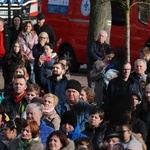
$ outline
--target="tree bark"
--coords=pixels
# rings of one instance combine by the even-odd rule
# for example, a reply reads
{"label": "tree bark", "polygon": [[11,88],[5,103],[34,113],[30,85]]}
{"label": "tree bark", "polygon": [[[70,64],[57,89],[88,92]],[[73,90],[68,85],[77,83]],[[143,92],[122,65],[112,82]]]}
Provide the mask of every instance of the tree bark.
{"label": "tree bark", "polygon": [[111,20],[111,5],[110,1],[106,2],[102,2],[105,0],[90,0],[91,5],[90,20],[89,24],[88,39],[88,45],[90,44],[92,40],[97,40],[98,34],[100,30],[106,30],[108,34],[108,38],[107,42],[109,43],[109,41],[111,26],[107,24],[109,23],[106,21]]}

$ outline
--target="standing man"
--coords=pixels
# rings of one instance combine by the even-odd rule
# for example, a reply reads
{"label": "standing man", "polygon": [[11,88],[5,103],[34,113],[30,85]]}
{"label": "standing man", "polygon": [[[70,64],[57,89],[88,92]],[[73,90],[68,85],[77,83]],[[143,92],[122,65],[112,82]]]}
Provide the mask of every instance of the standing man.
{"label": "standing man", "polygon": [[53,66],[52,72],[52,76],[49,78],[44,76],[44,69],[41,67],[39,67],[39,73],[40,75],[39,80],[43,88],[46,93],[51,93],[55,95],[59,98],[59,100],[57,108],[59,108],[59,106],[64,104],[65,102],[66,104],[66,98],[65,93],[66,85],[68,81],[68,80],[64,74],[65,74],[65,66],[60,62],[55,62]]}
{"label": "standing man", "polygon": [[148,75],[145,74],[147,68],[147,64],[145,60],[143,59],[137,59],[134,63],[134,72],[133,70],[132,75],[136,80],[140,81],[140,79]]}
{"label": "standing man", "polygon": [[105,30],[101,30],[98,35],[98,39],[97,40],[92,42],[89,47],[88,50],[87,54],[88,56],[87,68],[87,72],[88,86],[93,89],[94,89],[95,84],[93,83],[95,82],[91,82],[90,77],[90,73],[92,69],[94,62],[99,59],[100,60],[102,60],[103,59],[105,50],[109,47],[111,47],[105,42],[107,38],[107,32]]}
{"label": "standing man", "polygon": [[45,32],[49,35],[50,43],[54,44],[53,45],[53,47],[56,43],[56,39],[55,34],[51,26],[47,24],[45,24],[45,15],[41,13],[40,12],[37,16],[37,23],[34,27],[34,29],[38,35],[42,32]]}
{"label": "standing man", "polygon": [[119,76],[113,79],[109,82],[108,87],[106,93],[106,98],[104,102],[105,110],[106,114],[110,116],[106,116],[112,121],[116,122],[118,121],[120,116],[121,116],[123,111],[126,106],[128,106],[129,102],[129,95],[132,91],[141,92],[141,90],[140,83],[131,76],[130,77],[131,71],[131,65],[129,62],[125,61],[122,65],[120,69],[120,73]]}
{"label": "standing man", "polygon": [[11,119],[12,119],[19,115],[20,117],[22,113],[25,109],[25,106],[23,109],[22,106],[23,104],[27,104],[25,96],[26,96],[27,81],[26,80],[24,76],[18,76],[14,78],[13,86],[13,90],[10,96],[5,98],[2,103],[3,107],[5,108],[5,112],[8,114]]}

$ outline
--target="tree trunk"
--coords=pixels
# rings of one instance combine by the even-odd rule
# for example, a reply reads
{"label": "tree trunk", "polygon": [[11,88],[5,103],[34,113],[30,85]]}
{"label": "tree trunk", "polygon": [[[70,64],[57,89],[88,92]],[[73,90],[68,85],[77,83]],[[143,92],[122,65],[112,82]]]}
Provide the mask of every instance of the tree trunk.
{"label": "tree trunk", "polygon": [[126,0],[126,7],[127,5],[126,10],[127,8],[126,13],[126,41],[127,55],[127,59],[130,63],[130,0]]}
{"label": "tree trunk", "polygon": [[107,24],[109,23],[106,21],[111,20],[111,4],[108,0],[108,2],[103,2],[103,0],[90,0],[91,5],[90,20],[89,24],[88,39],[88,45],[90,44],[92,40],[97,40],[98,34],[100,30],[106,30],[108,33],[108,40],[107,42],[109,43],[110,32],[111,26]]}

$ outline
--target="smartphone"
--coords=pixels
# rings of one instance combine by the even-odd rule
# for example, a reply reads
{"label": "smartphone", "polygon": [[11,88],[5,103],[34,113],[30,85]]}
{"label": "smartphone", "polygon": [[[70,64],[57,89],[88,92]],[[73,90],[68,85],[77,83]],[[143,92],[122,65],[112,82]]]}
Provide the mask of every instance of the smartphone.
{"label": "smartphone", "polygon": [[45,61],[48,62],[52,59],[48,56],[45,56]]}

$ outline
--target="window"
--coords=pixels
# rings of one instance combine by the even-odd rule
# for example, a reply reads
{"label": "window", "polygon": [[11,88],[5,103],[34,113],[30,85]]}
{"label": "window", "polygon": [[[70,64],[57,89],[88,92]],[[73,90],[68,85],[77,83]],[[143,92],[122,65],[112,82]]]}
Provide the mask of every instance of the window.
{"label": "window", "polygon": [[[148,19],[150,16],[150,5],[144,4],[139,4],[139,20],[143,23],[147,25],[148,23]],[[144,2],[149,3],[149,0],[144,0]]]}

